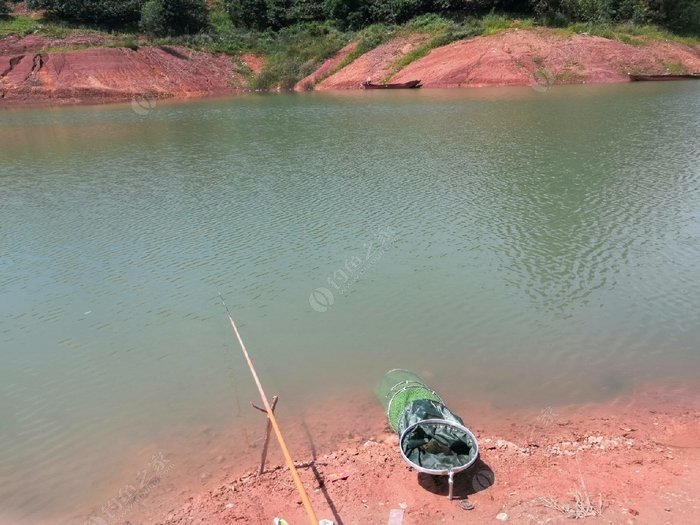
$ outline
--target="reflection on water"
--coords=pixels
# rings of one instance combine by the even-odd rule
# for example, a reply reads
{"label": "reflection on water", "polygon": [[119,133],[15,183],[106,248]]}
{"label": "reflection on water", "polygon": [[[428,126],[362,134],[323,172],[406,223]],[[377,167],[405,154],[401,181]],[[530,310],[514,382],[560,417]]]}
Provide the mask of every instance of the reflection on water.
{"label": "reflection on water", "polygon": [[[143,117],[124,107],[0,112],[0,359],[0,508],[16,522],[47,519],[110,500],[137,468],[122,464],[127,455],[144,464],[168,442],[188,439],[193,428],[225,428],[243,423],[242,407],[256,395],[231,338],[217,293],[224,293],[256,358],[263,379],[290,409],[351,389],[361,398],[386,369],[401,366],[425,373],[448,399],[471,398],[502,406],[535,406],[604,399],[650,379],[697,376],[700,299],[700,146],[700,99],[695,85],[567,87],[542,93],[525,89],[252,96],[226,101],[162,105]],[[373,252],[378,230],[394,232],[392,242]],[[310,293],[324,287],[324,308],[313,308]]]}

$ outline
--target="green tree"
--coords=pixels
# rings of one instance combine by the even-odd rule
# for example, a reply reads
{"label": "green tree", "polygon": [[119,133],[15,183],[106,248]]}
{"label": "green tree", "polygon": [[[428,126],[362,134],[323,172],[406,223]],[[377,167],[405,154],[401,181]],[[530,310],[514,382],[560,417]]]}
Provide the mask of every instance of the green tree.
{"label": "green tree", "polygon": [[222,0],[225,8],[234,24],[240,27],[263,30],[268,27],[267,10],[267,4],[266,0]]}
{"label": "green tree", "polygon": [[700,35],[700,0],[674,0],[667,3],[672,4],[667,7],[666,23],[671,29],[682,32],[696,35]]}
{"label": "green tree", "polygon": [[144,0],[27,0],[27,8],[32,9],[44,9],[62,19],[72,20],[102,24],[113,27],[123,26],[138,21]]}
{"label": "green tree", "polygon": [[351,29],[358,29],[372,22],[371,5],[369,0],[325,0],[324,5],[324,10],[326,17],[337,22],[343,27]]}
{"label": "green tree", "polygon": [[204,0],[148,0],[143,5],[139,25],[140,29],[149,34],[159,36],[185,34],[198,32],[207,27],[208,22],[207,9]]}

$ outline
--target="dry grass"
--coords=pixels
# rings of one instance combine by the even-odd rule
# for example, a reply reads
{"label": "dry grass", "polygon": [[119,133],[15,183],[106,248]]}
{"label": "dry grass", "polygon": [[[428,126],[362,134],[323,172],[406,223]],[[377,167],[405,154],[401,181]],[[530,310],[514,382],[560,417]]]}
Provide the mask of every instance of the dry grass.
{"label": "dry grass", "polygon": [[565,516],[572,519],[583,519],[587,517],[593,517],[600,516],[604,509],[604,504],[601,495],[598,495],[598,502],[592,502],[583,478],[581,476],[580,481],[580,486],[571,492],[573,503],[561,503],[552,497],[544,497],[539,499],[539,504],[547,508],[549,508],[561,513]]}

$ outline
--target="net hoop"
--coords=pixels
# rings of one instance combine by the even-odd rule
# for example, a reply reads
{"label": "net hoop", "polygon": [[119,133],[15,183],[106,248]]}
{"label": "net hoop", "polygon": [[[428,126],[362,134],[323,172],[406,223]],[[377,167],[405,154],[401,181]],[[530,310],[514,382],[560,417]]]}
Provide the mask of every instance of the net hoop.
{"label": "net hoop", "polygon": [[[405,462],[417,471],[433,475],[449,475],[463,471],[472,466],[476,461],[479,455],[479,449],[477,439],[470,430],[464,426],[454,422],[441,419],[427,419],[415,423],[407,427],[401,434],[399,441],[399,451]],[[415,428],[427,424],[436,424],[452,427],[464,433],[471,441],[474,449],[474,453],[470,460],[465,464],[461,466],[448,469],[429,469],[415,464],[405,454],[403,445],[405,440]]]}

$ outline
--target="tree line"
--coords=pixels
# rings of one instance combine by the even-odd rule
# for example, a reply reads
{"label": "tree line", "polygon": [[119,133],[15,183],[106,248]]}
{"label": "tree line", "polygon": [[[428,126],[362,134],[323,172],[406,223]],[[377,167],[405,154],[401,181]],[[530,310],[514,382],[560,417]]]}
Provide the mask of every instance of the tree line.
{"label": "tree line", "polygon": [[[210,10],[224,11],[235,27],[251,30],[276,30],[299,23],[314,21],[330,21],[343,29],[358,29],[374,23],[401,23],[417,16],[432,13],[458,19],[490,12],[519,13],[526,16],[532,16],[549,25],[561,25],[571,22],[632,22],[638,24],[654,23],[677,31],[697,34],[700,30],[700,0],[213,0],[26,0],[29,9],[42,9],[61,19],[94,24],[111,28],[138,27],[144,32],[158,36],[199,33],[208,29]],[[7,0],[0,0],[0,14],[7,11]]]}

